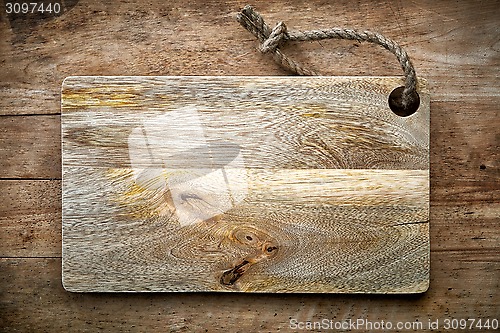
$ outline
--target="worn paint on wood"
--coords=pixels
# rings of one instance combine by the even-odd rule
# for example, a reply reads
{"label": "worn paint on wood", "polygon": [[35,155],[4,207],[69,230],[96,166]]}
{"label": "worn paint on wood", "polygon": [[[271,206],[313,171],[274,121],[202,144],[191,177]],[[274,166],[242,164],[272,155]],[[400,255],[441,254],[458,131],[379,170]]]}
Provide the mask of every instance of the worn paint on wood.
{"label": "worn paint on wood", "polygon": [[424,83],[419,87],[422,103],[416,114],[403,118],[392,113],[387,104],[388,94],[402,82],[400,78],[355,77],[70,77],[63,83],[62,98],[63,176],[63,283],[71,291],[246,291],[269,292],[411,293],[426,291],[429,278],[429,97]]}

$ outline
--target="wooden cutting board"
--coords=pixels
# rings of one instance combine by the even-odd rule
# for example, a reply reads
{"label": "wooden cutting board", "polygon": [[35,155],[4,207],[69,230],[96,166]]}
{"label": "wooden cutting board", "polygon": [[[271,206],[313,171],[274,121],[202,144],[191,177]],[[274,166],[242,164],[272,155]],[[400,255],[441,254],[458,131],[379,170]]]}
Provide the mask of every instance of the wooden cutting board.
{"label": "wooden cutting board", "polygon": [[402,79],[391,77],[85,77],[67,77],[62,88],[63,256],[63,284],[67,290],[81,292],[158,291],[214,291],[360,293],[417,293],[427,290],[429,281],[429,96],[424,80],[420,80],[420,109],[407,118],[395,115],[388,106],[388,96],[394,88],[402,85]]}

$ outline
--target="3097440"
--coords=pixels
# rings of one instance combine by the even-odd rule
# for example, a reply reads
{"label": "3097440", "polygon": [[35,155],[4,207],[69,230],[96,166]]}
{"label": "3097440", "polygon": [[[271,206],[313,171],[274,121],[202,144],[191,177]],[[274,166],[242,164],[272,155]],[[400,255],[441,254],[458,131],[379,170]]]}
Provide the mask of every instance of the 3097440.
{"label": "3097440", "polygon": [[60,3],[54,2],[55,3],[31,2],[24,2],[20,3],[16,2],[8,2],[4,4],[7,15],[12,13],[17,14],[42,13],[53,13],[57,14],[61,12],[61,7]]}

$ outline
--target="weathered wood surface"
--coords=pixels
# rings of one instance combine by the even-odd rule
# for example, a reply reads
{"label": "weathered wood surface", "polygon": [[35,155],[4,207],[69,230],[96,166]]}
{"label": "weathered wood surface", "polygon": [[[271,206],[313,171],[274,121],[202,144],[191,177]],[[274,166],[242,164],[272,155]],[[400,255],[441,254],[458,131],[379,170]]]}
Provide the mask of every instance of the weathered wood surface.
{"label": "weathered wood surface", "polygon": [[[66,165],[84,165],[104,167],[142,167],[167,166],[172,169],[181,168],[212,168],[214,159],[233,160],[230,155],[231,147],[242,150],[245,168],[287,169],[302,168],[428,169],[429,113],[429,97],[424,80],[421,80],[421,111],[413,116],[399,117],[389,110],[387,99],[391,91],[402,84],[401,78],[286,78],[198,77],[164,78],[127,77],[69,77],[63,86],[64,161]],[[209,156],[215,149],[221,157]]]}
{"label": "weathered wood surface", "polygon": [[[441,251],[432,253],[431,278],[431,288],[425,294],[404,295],[259,294],[253,293],[240,294],[190,293],[67,293],[60,283],[61,259],[0,259],[0,269],[3,273],[0,288],[3,323],[6,332],[12,327],[24,331],[85,331],[92,330],[141,332],[146,331],[189,332],[254,332],[299,331],[290,329],[290,317],[302,321],[319,321],[325,318],[340,321],[356,318],[390,321],[424,321],[448,318],[498,317],[498,284],[499,266],[494,264],[498,254],[486,250],[470,251],[461,249],[456,251]],[[469,289],[477,284],[479,271],[482,284],[475,289]],[[475,305],[465,306],[471,297]],[[361,327],[359,331],[370,332]]]}
{"label": "weathered wood surface", "polygon": [[0,118],[1,125],[0,138],[0,153],[2,157],[0,160],[0,167],[4,178],[39,178],[43,179],[52,178],[60,178],[61,168],[60,153],[61,149],[60,138],[60,117],[51,115],[38,117],[26,116],[4,116]]}
{"label": "weathered wood surface", "polygon": [[54,181],[46,180],[0,180],[0,192],[4,196],[0,208],[0,234],[2,238],[0,245],[0,257],[51,257],[61,256],[61,183],[58,179]]}
{"label": "weathered wood surface", "polygon": [[428,286],[429,256],[429,96],[423,79],[419,87],[421,102],[418,112],[408,117],[396,116],[387,105],[390,92],[401,84],[401,78],[329,77],[304,78],[240,77],[69,77],[64,82],[62,92],[63,201],[63,282],[66,289],[73,291],[205,291],[414,293],[425,291]]}
{"label": "weathered wood surface", "polygon": [[[60,259],[9,259],[9,257],[61,257],[60,218],[48,215],[45,229],[43,215],[60,205],[60,180],[25,180],[33,177],[45,179],[61,177],[58,133],[37,131],[36,123],[42,121],[40,114],[58,114],[61,81],[68,75],[286,75],[268,56],[258,53],[255,39],[234,22],[234,15],[246,2],[154,1],[140,5],[136,2],[65,1],[69,8],[62,16],[26,23],[21,19],[13,22],[0,10],[0,115],[33,115],[17,118],[16,127],[5,133],[5,118],[0,118],[1,134],[12,143],[27,137],[30,142],[46,141],[34,150],[29,142],[21,151],[24,157],[1,168],[1,177],[15,180],[0,180],[2,191],[1,255],[5,264],[1,270],[1,331],[94,331],[101,328],[113,331],[289,331],[289,317],[301,320],[364,318],[403,321],[432,317],[439,318],[499,317],[500,295],[498,204],[499,198],[499,73],[500,68],[498,19],[500,12],[499,1],[430,1],[408,2],[379,1],[293,2],[252,2],[270,24],[284,19],[290,29],[348,26],[379,31],[403,44],[414,61],[418,74],[428,79],[431,93],[431,283],[428,293],[414,297],[402,296],[240,295],[186,294],[130,295],[116,294],[90,295],[68,294],[61,287]],[[343,41],[294,44],[286,50],[297,60],[329,75],[401,75],[393,56],[378,47]],[[44,116],[49,127],[60,129],[59,116]],[[58,168],[46,168],[42,156],[50,157]],[[22,237],[33,223],[22,221],[37,221],[32,237]],[[45,192],[46,204],[40,204],[33,192]],[[0,160],[15,153],[2,145]],[[8,208],[19,201],[31,209]]]}

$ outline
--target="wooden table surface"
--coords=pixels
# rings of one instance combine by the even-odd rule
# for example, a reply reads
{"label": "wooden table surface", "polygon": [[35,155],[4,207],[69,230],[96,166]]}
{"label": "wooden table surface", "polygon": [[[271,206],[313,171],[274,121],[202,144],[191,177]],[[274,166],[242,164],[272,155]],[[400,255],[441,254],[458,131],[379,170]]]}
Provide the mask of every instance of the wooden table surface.
{"label": "wooden table surface", "polygon": [[[420,1],[416,2],[388,1],[291,1],[273,2],[259,1],[252,3],[271,25],[283,19],[291,31],[336,26],[376,30],[400,42],[411,56],[419,75],[428,79],[431,95],[431,279],[429,292],[418,295],[299,295],[186,293],[182,294],[82,294],[65,292],[61,283],[61,188],[60,91],[63,78],[72,75],[288,75],[267,56],[259,53],[256,40],[234,20],[235,14],[247,3],[239,1],[191,1],[109,2],[64,0],[61,15],[7,15],[3,6],[0,16],[0,191],[1,195],[0,214],[0,332],[57,331],[143,331],[206,332],[295,331],[294,322],[330,320],[340,321],[363,319],[374,322],[422,322],[425,329],[429,320],[439,320],[439,331],[444,331],[445,319],[500,319],[500,204],[500,133],[499,94],[500,46],[500,1]],[[332,40],[287,45],[284,49],[293,58],[327,75],[400,75],[401,71],[394,57],[382,48],[351,41]]]}

